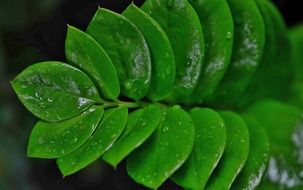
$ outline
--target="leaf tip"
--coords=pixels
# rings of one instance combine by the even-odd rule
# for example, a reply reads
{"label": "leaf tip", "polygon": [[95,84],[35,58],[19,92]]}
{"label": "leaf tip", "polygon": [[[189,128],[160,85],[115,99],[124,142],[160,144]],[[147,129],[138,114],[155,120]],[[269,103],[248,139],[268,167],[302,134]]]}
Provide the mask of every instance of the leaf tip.
{"label": "leaf tip", "polygon": [[67,27],[68,31],[77,29],[73,26],[68,24],[67,23]]}

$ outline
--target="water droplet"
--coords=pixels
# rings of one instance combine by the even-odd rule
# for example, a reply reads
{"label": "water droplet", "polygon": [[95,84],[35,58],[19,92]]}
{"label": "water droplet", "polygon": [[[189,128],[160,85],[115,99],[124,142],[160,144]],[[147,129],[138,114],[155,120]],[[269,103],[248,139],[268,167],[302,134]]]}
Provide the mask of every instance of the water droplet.
{"label": "water droplet", "polygon": [[88,104],[88,102],[90,102],[88,99],[84,98],[79,98],[78,101],[78,108],[80,108]]}
{"label": "water droplet", "polygon": [[210,135],[206,138],[211,139],[213,138],[213,135]]}
{"label": "water droplet", "polygon": [[162,128],[162,132],[164,133],[168,131],[170,129],[166,126]]}
{"label": "water droplet", "polygon": [[44,138],[39,138],[38,142],[40,145],[44,143],[45,142]]}
{"label": "water droplet", "polygon": [[66,137],[69,133],[70,135],[70,131],[66,131],[63,133],[63,137]]}
{"label": "water droplet", "polygon": [[226,39],[231,39],[233,36],[232,32],[227,32],[226,35]]}
{"label": "water droplet", "polygon": [[124,85],[125,89],[129,90],[130,89],[132,88],[133,84],[131,81],[127,81],[123,83],[125,84]]}

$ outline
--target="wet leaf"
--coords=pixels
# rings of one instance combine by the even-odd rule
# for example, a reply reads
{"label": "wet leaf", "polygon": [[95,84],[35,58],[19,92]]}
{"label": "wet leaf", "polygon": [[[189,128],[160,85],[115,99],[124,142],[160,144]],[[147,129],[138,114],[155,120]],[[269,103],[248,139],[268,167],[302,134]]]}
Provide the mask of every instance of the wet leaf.
{"label": "wet leaf", "polygon": [[91,35],[104,49],[108,54],[112,61],[117,71],[121,83],[122,93],[126,96],[137,100],[143,98],[147,93],[149,89],[151,78],[151,60],[148,46],[143,36],[137,27],[124,16],[103,8],[99,8],[90,23],[87,29],[87,33]]}
{"label": "wet leaf", "polygon": [[270,98],[285,99],[288,97],[290,91],[292,74],[292,67],[288,64],[290,59],[290,42],[287,33],[286,27],[283,19],[277,8],[271,1],[255,0],[257,4],[264,21],[265,27],[265,40],[264,55],[256,71],[255,75],[252,79],[246,91],[242,94],[242,98],[236,102],[241,103],[241,106],[266,98]]}
{"label": "wet leaf", "polygon": [[173,181],[186,189],[197,190],[205,189],[204,188],[207,182],[213,171],[217,165],[222,155],[225,148],[226,142],[226,131],[224,121],[218,113],[210,109],[204,108],[195,108],[191,110],[190,115],[194,121],[196,134],[194,147],[192,152],[190,156],[183,166],[171,177]]}
{"label": "wet leaf", "polygon": [[119,108],[114,108],[106,110],[103,117],[101,122],[91,137],[83,145],[73,152],[69,154],[64,157],[57,159],[57,164],[62,174],[65,176],[72,174],[85,167],[96,160],[107,150],[111,147],[123,131],[126,125],[127,118],[128,112],[127,108],[123,107],[117,107]]}
{"label": "wet leaf", "polygon": [[128,173],[136,182],[153,189],[156,189],[166,180],[183,164],[190,154],[193,147],[195,134],[193,122],[189,115],[179,106],[174,106],[164,110],[163,117],[160,124],[155,132],[142,146],[137,149],[128,157],[127,166]]}
{"label": "wet leaf", "polygon": [[189,3],[185,0],[147,0],[142,7],[144,11],[157,21],[167,34],[172,46],[174,52],[177,71],[176,74],[176,78],[174,88],[169,98],[171,101],[182,102],[192,93],[198,82],[204,59],[204,55],[205,47],[203,33],[199,19],[195,11]]}
{"label": "wet leaf", "polygon": [[194,8],[198,15],[202,26],[205,39],[206,48],[205,55],[205,61],[199,81],[192,95],[187,101],[193,104],[198,102],[199,103],[203,102],[209,96],[213,94],[219,83],[224,75],[227,68],[230,63],[234,34],[234,27],[231,12],[226,0],[188,0]]}
{"label": "wet leaf", "polygon": [[173,87],[175,80],[175,59],[171,45],[169,40],[165,32],[157,22],[146,13],[141,10],[132,3],[122,14],[132,21],[139,28],[147,42],[150,48],[151,53],[152,69],[151,85],[147,96],[151,99],[157,101],[162,100],[168,96]]}
{"label": "wet leaf", "polygon": [[102,95],[109,99],[116,100],[120,93],[120,86],[118,77],[114,66],[112,62],[107,54],[104,50],[92,37],[85,33],[69,25],[65,44],[65,52],[68,62],[78,67],[87,73],[95,82],[98,87],[102,93]]}
{"label": "wet leaf", "polygon": [[56,123],[49,123],[41,121],[37,123],[32,131],[29,141],[27,153],[29,157],[42,158],[59,158],[64,156],[70,153],[80,147],[84,143],[85,143],[95,130],[101,119],[103,115],[103,107],[99,106],[94,106],[82,113],[82,114],[71,119]]}
{"label": "wet leaf", "polygon": [[28,67],[12,81],[12,85],[20,100],[29,111],[39,118],[46,121],[55,122],[61,121],[70,118],[79,114],[92,105],[101,101],[96,88],[91,80],[84,73],[77,69],[61,62],[49,61],[51,62],[41,62]]}
{"label": "wet leaf", "polygon": [[270,145],[267,133],[264,128],[262,123],[258,123],[254,118],[247,114],[242,116],[248,129],[250,137],[250,151],[246,162],[244,167],[239,175],[233,184],[231,189],[238,190],[251,190],[256,189],[264,175],[266,171],[268,165],[270,154]]}
{"label": "wet leaf", "polygon": [[205,189],[209,190],[222,189],[230,189],[231,186],[235,179],[238,175],[242,169],[247,159],[249,152],[249,134],[245,123],[240,116],[232,112],[224,111],[219,113],[223,119],[225,123],[227,135],[227,141],[225,150],[222,157],[207,184]]}
{"label": "wet leaf", "polygon": [[265,29],[263,20],[258,8],[254,0],[247,0],[243,1],[233,0],[227,0],[232,13],[234,24],[234,34],[235,36],[233,44],[231,62],[217,90],[214,95],[216,97],[214,101],[217,104],[233,104],[244,91],[254,76],[254,74],[260,62],[263,55],[264,46],[265,42]]}
{"label": "wet leaf", "polygon": [[145,142],[148,137],[150,137],[157,127],[161,119],[161,107],[154,105],[150,105],[146,107],[135,111],[130,114],[127,123],[126,129],[122,135],[108,151],[104,154],[103,159],[108,163],[115,167],[127,156],[135,149],[140,146],[144,142]]}
{"label": "wet leaf", "polygon": [[271,156],[266,176],[260,185],[260,189],[303,189],[303,179],[302,175],[303,167],[303,122],[301,112],[300,110],[290,105],[274,100],[264,100],[255,103],[248,109],[248,113],[255,118],[258,122],[262,124],[267,132],[268,133],[271,151]]}

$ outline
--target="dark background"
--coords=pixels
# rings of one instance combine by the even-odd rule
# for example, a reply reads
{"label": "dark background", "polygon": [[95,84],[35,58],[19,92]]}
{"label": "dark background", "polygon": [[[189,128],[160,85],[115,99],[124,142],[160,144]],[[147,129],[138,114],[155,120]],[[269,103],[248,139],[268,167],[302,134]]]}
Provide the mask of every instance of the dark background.
{"label": "dark background", "polygon": [[[9,81],[29,65],[36,62],[46,60],[58,60],[65,61],[64,54],[64,43],[66,32],[66,25],[69,24],[84,30],[92,17],[98,6],[104,7],[121,13],[132,0],[21,0],[0,0],[0,190],[45,190],[62,189],[66,190],[83,189],[120,190],[139,190],[143,188],[135,183],[127,176],[125,168],[123,164],[115,171],[100,161],[93,164],[89,167],[69,177],[63,179],[56,166],[55,161],[42,159],[28,159],[26,156],[26,146],[30,131],[36,120],[20,103],[17,99],[10,86]],[[303,16],[301,2],[300,0],[274,0],[275,3],[281,11],[289,27],[299,23],[303,22]],[[179,188],[168,182],[160,189],[171,190],[176,190]],[[138,5],[142,4],[143,0],[135,0],[134,3]]]}

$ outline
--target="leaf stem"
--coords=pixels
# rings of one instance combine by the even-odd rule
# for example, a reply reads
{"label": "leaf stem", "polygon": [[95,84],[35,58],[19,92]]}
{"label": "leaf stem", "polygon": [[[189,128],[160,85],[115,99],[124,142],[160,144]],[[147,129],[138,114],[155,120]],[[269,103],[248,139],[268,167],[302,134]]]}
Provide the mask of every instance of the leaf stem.
{"label": "leaf stem", "polygon": [[122,101],[110,102],[104,101],[103,104],[104,108],[115,107],[116,107],[120,106],[130,108],[138,108],[143,107],[146,103],[138,101],[139,102],[128,102]]}

